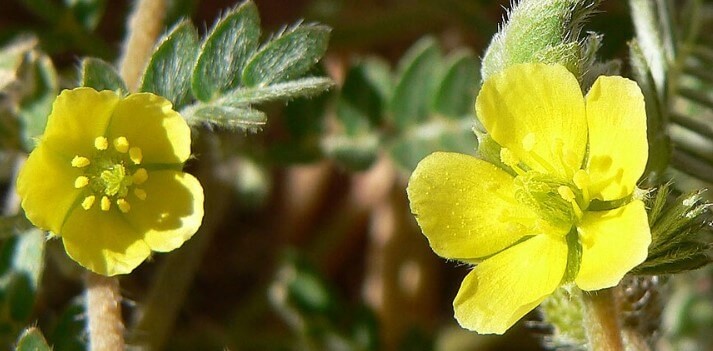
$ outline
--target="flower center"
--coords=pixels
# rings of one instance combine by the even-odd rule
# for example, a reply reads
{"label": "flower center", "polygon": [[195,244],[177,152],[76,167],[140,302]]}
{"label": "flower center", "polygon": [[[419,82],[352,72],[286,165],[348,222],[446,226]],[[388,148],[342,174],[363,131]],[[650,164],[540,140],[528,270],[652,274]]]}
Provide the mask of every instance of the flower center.
{"label": "flower center", "polygon": [[516,177],[514,181],[515,189],[514,197],[521,203],[532,209],[542,218],[559,227],[571,227],[582,215],[582,208],[580,204],[584,201],[584,197],[581,191],[570,182],[549,175],[534,171],[530,171]]}
{"label": "flower center", "polygon": [[72,167],[83,169],[83,174],[77,177],[74,182],[74,188],[85,189],[85,197],[80,205],[86,210],[92,208],[95,202],[99,199],[101,211],[109,211],[114,203],[121,212],[126,213],[130,211],[131,207],[129,200],[131,194],[139,200],[145,200],[147,195],[145,191],[138,187],[148,179],[148,174],[145,168],[140,167],[142,160],[142,150],[138,147],[130,147],[128,140],[124,136],[113,139],[110,147],[108,138],[99,135],[94,142],[95,151],[93,155],[76,155],[71,162]]}

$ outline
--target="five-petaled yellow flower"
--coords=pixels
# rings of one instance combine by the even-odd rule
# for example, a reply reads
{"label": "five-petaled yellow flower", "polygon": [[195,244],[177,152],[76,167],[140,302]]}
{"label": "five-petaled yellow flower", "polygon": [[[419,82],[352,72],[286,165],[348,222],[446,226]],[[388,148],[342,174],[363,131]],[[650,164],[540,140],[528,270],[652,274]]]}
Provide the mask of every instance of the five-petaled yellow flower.
{"label": "five-petaled yellow flower", "polygon": [[446,258],[478,264],[465,278],[454,301],[455,317],[463,327],[482,333],[503,333],[562,284],[575,284],[583,290],[590,291],[615,286],[628,271],[645,260],[651,236],[643,201],[631,197],[647,162],[646,118],[642,93],[635,83],[622,77],[600,77],[584,97],[575,77],[561,65],[523,64],[509,68],[485,82],[477,99],[476,112],[492,140],[502,147],[499,166],[467,155],[448,153],[435,153],[422,160],[410,178],[408,192],[412,211],[435,253]]}
{"label": "five-petaled yellow flower", "polygon": [[124,98],[111,91],[97,92],[89,87],[63,91],[55,100],[45,131],[18,176],[17,187],[25,214],[32,223],[61,237],[66,251],[70,257],[89,270],[107,276],[129,273],[150,255],[151,251],[166,252],[178,248],[196,232],[201,223],[203,215],[203,190],[197,179],[181,170],[190,155],[190,130],[184,119],[172,108],[171,103],[162,97],[147,93],[132,94]]}

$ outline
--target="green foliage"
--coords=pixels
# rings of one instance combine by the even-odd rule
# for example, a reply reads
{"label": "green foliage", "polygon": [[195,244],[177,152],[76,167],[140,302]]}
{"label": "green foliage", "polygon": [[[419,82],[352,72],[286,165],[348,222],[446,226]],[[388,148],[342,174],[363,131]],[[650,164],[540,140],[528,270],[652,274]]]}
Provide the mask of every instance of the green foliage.
{"label": "green foliage", "polygon": [[128,90],[125,83],[113,66],[103,60],[95,58],[85,58],[81,64],[81,86],[90,87],[98,91],[105,90],[111,90],[127,94]]}
{"label": "green foliage", "polygon": [[47,343],[44,337],[41,332],[36,328],[32,327],[23,331],[16,343],[15,351],[49,351],[52,349]]}
{"label": "green foliage", "polygon": [[[151,59],[142,80],[141,91],[154,92],[171,100],[191,125],[206,125],[229,129],[256,130],[267,122],[266,115],[252,105],[273,101],[314,96],[332,87],[331,79],[323,77],[303,77],[319,61],[326,51],[330,31],[328,27],[310,24],[298,24],[281,31],[260,46],[260,20],[257,8],[252,1],[247,1],[227,12],[200,42],[194,26],[188,21],[181,22],[162,39]],[[191,96],[197,100],[191,105]]]}
{"label": "green foliage", "polygon": [[229,12],[217,22],[202,44],[201,52],[197,60],[193,73],[191,86],[194,96],[200,101],[209,101],[227,91],[237,87],[241,84],[241,74],[248,58],[258,47],[260,35],[260,20],[257,8],[253,2],[245,2]]}
{"label": "green foliage", "polygon": [[374,315],[365,306],[349,306],[339,299],[331,287],[307,261],[295,252],[290,252],[285,255],[277,276],[270,289],[270,297],[274,307],[284,320],[298,336],[303,350],[333,350],[358,351],[377,350],[379,346],[378,339],[378,331]]}
{"label": "green foliage", "polygon": [[145,71],[141,82],[140,91],[155,93],[166,98],[173,103],[175,109],[179,109],[186,104],[190,94],[191,72],[195,63],[199,45],[197,31],[189,21],[182,21],[175,26],[160,40],[156,50],[152,56]]}
{"label": "green foliage", "polygon": [[473,107],[479,81],[477,59],[469,51],[457,51],[444,57],[434,38],[426,37],[412,46],[399,62],[396,73],[391,73],[387,64],[375,58],[363,59],[352,66],[347,74],[341,94],[337,102],[337,129],[323,140],[323,146],[326,153],[351,169],[361,170],[369,167],[383,148],[399,168],[409,174],[421,159],[435,151],[455,151],[463,153],[473,153],[478,143],[471,130],[474,122]]}
{"label": "green foliage", "polygon": [[656,275],[677,273],[699,268],[711,262],[708,252],[710,247],[708,243],[702,241],[702,235],[709,226],[711,216],[709,203],[703,200],[701,191],[681,195],[672,202],[666,201],[670,194],[670,184],[662,185],[649,202],[649,223],[651,227],[652,241],[649,247],[649,254],[645,262],[635,268],[631,273]]}
{"label": "green foliage", "polygon": [[34,228],[21,230],[21,228],[10,228],[14,234],[4,241],[0,250],[0,340],[6,340],[14,337],[27,322],[31,315],[44,266],[45,236],[43,232]]}
{"label": "green foliage", "polygon": [[48,339],[57,351],[83,351],[87,350],[87,339],[85,335],[86,322],[85,317],[86,313],[85,309],[83,296],[79,296],[71,301],[68,307],[60,314],[56,323],[53,328],[52,332],[48,334]]}
{"label": "green foliage", "polygon": [[22,127],[22,141],[25,149],[30,150],[34,148],[34,139],[42,134],[44,130],[48,116],[51,110],[52,104],[59,91],[59,85],[57,73],[49,57],[37,51],[29,53],[23,65],[20,69],[25,77],[25,81],[29,83],[27,87],[28,91],[19,102],[19,109],[17,113]]}

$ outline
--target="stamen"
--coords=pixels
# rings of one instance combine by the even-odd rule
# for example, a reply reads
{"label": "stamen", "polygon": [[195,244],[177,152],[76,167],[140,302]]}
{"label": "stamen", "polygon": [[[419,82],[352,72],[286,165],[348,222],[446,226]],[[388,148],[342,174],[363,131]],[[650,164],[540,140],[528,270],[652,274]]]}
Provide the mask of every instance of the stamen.
{"label": "stamen", "polygon": [[76,155],[72,160],[71,163],[72,167],[81,168],[88,166],[90,164],[90,160],[88,158]]}
{"label": "stamen", "polygon": [[126,213],[127,213],[130,211],[131,207],[130,205],[125,199],[121,198],[117,200],[116,203],[121,212]]}
{"label": "stamen", "polygon": [[567,186],[560,186],[557,190],[559,195],[565,200],[571,204],[577,218],[582,218],[583,212],[580,207],[576,200],[576,197],[572,189]]}
{"label": "stamen", "polygon": [[141,163],[143,155],[141,149],[138,147],[132,147],[127,151],[129,152],[129,156],[133,163],[137,165]]}
{"label": "stamen", "polygon": [[74,183],[74,187],[78,189],[82,188],[88,185],[89,184],[89,180],[88,177],[84,176],[80,176],[76,178]]}
{"label": "stamen", "polygon": [[536,143],[536,138],[534,133],[529,133],[523,138],[522,143],[523,149],[528,152],[532,151],[533,150]]}
{"label": "stamen", "polygon": [[140,168],[133,174],[132,179],[133,177],[133,183],[139,185],[143,183],[148,179],[148,174],[145,168]]}
{"label": "stamen", "polygon": [[94,142],[94,145],[97,150],[106,150],[108,147],[108,141],[106,137],[100,136],[101,137],[97,137]]}
{"label": "stamen", "polygon": [[141,200],[145,200],[147,196],[147,194],[144,190],[139,188],[135,188],[134,191],[135,196]]}
{"label": "stamen", "polygon": [[85,197],[81,204],[81,205],[85,210],[89,210],[93,205],[95,201],[95,197],[94,195],[90,195],[90,196]]}
{"label": "stamen", "polygon": [[106,196],[102,196],[100,204],[101,210],[105,211],[109,211],[111,204],[111,203],[108,197]]}
{"label": "stamen", "polygon": [[513,152],[507,148],[501,148],[500,153],[500,158],[502,162],[506,165],[510,167],[519,175],[524,175],[526,172],[519,167],[519,160]]}
{"label": "stamen", "polygon": [[129,145],[128,141],[124,136],[114,139],[113,143],[114,147],[118,152],[122,153],[126,153],[129,149]]}

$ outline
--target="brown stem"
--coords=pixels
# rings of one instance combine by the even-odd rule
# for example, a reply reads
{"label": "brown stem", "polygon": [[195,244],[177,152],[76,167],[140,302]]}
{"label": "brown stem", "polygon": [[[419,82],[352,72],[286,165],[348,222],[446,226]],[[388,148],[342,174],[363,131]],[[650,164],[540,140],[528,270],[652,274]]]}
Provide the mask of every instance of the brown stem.
{"label": "brown stem", "polygon": [[85,275],[86,295],[86,306],[88,323],[89,341],[89,350],[94,351],[124,351],[124,326],[122,322],[121,313],[119,285],[117,278],[100,275],[90,272]]}
{"label": "brown stem", "polygon": [[166,8],[166,0],[139,0],[135,2],[134,10],[130,16],[129,23],[128,34],[124,43],[123,54],[119,61],[120,73],[130,91],[136,91],[139,83],[142,72],[152,53],[156,39],[162,31],[164,26],[163,21]]}
{"label": "brown stem", "polygon": [[624,351],[622,330],[621,326],[613,288],[593,292],[583,293],[583,300],[585,308],[585,327],[588,340],[589,350],[596,351]]}

